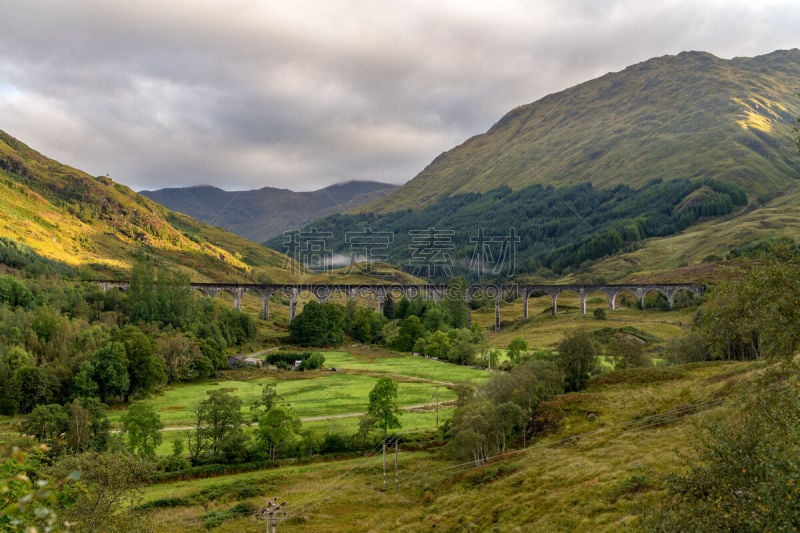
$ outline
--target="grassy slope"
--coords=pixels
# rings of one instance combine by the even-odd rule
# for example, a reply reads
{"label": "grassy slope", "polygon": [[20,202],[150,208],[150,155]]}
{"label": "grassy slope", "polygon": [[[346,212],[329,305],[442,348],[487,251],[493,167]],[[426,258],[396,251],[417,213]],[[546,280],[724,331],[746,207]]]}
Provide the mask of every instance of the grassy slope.
{"label": "grassy slope", "polygon": [[791,128],[800,111],[795,93],[800,73],[800,50],[790,50],[752,58],[742,58],[726,61],[700,51],[656,58],[601,77],[512,110],[484,134],[476,136],[436,158],[417,177],[387,197],[359,209],[365,212],[388,212],[427,205],[444,196],[473,191],[484,192],[505,184],[517,188],[536,183],[560,186],[590,181],[599,188],[622,184],[639,186],[654,178],[705,177],[732,182],[755,196],[781,191],[799,177]]}
{"label": "grassy slope", "polygon": [[127,269],[136,255],[143,251],[163,259],[167,264],[190,272],[195,281],[216,280],[245,281],[257,273],[281,281],[289,279],[282,267],[284,259],[282,255],[217,228],[196,222],[185,216],[173,213],[129,189],[106,178],[96,178],[43,156],[0,130],[0,198],[3,208],[0,212],[0,232],[30,246],[40,254],[76,266],[92,265],[97,273],[114,274]]}
{"label": "grassy slope", "polygon": [[739,246],[765,239],[786,236],[796,240],[800,232],[800,190],[794,189],[788,193],[761,206],[737,216],[701,223],[677,235],[648,241],[641,249],[602,260],[590,267],[590,271],[611,280],[626,278],[633,281],[659,278],[663,281],[681,281],[713,278],[713,268],[701,267],[680,268],[687,264],[696,265],[712,254],[723,258],[727,252]]}
{"label": "grassy slope", "polygon": [[123,277],[137,255],[144,253],[157,257],[170,267],[187,271],[193,281],[248,282],[328,282],[349,283],[404,280],[414,282],[413,278],[385,265],[376,265],[373,272],[347,272],[340,270],[320,275],[305,271],[282,254],[229,232],[197,221],[183,214],[171,211],[106,177],[94,177],[46,157],[0,130],[0,235],[11,237],[29,246],[42,255],[71,265],[88,268],[94,277]]}
{"label": "grassy slope", "polygon": [[[208,479],[156,485],[146,489],[146,500],[194,495],[207,486],[223,487],[237,481],[267,487],[268,496],[276,495],[289,502],[288,510],[295,519],[285,526],[293,531],[590,531],[616,531],[635,524],[634,503],[658,497],[658,489],[646,472],[665,472],[681,465],[676,452],[691,452],[691,441],[704,422],[726,414],[728,407],[702,403],[725,398],[743,385],[759,364],[735,363],[698,365],[682,368],[672,379],[641,384],[625,382],[606,385],[595,384],[583,393],[569,395],[558,402],[566,413],[558,431],[542,439],[526,451],[509,454],[505,460],[478,468],[470,464],[455,465],[441,451],[427,452],[400,451],[400,492],[376,490],[382,482],[380,455]],[[207,511],[231,508],[233,501],[159,510],[156,515],[161,531],[190,530],[201,527],[201,515]],[[261,527],[249,515],[225,523],[218,531],[257,531]],[[665,424],[653,425],[650,416],[678,409],[680,414]],[[681,413],[680,408],[689,404],[702,404],[696,412]],[[248,500],[255,505],[262,505],[264,497]],[[596,421],[587,419],[586,412],[597,413]],[[639,429],[629,425],[638,420]]]}

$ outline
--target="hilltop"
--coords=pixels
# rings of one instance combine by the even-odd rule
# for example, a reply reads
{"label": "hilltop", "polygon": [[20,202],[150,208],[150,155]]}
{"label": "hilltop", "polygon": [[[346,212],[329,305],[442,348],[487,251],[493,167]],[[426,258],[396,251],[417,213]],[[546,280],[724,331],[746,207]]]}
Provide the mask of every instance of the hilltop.
{"label": "hilltop", "polygon": [[255,242],[264,242],[273,237],[281,235],[283,231],[298,229],[318,218],[351,210],[380,198],[396,189],[396,185],[367,181],[351,181],[308,192],[298,192],[270,187],[246,191],[227,191],[211,186],[200,186],[139,191],[141,194],[171,209],[185,214],[209,224],[223,228]]}
{"label": "hilltop", "polygon": [[289,279],[289,270],[284,268],[285,256],[238,236],[196,221],[189,217],[169,210],[105,176],[96,177],[48,158],[6,133],[0,130],[0,231],[3,236],[23,244],[44,257],[85,269],[88,276],[123,276],[134,260],[143,254],[155,257],[168,266],[189,272],[194,281],[267,279],[281,281]]}
{"label": "hilltop", "polygon": [[[789,50],[751,58],[721,59],[702,51],[655,58],[584,83],[512,110],[487,131],[440,155],[410,182],[382,198],[347,214],[333,216],[314,222],[316,229],[333,232],[332,247],[337,251],[346,251],[345,233],[365,228],[395,234],[387,256],[396,265],[410,269],[411,231],[433,229],[452,232],[448,251],[454,271],[471,278],[520,275],[532,280],[623,280],[636,278],[705,279],[715,269],[708,265],[748,245],[792,234],[800,166],[793,128],[800,113],[800,102],[795,89],[800,83],[800,50]],[[513,229],[518,239],[512,268],[475,268],[476,259],[504,257],[501,241]],[[495,239],[482,248],[475,248],[482,235]],[[268,245],[279,250],[280,242],[273,239]],[[676,275],[669,273],[676,268],[687,269]]]}
{"label": "hilltop", "polygon": [[502,186],[518,189],[535,184],[563,187],[590,182],[596,187],[607,188],[622,184],[637,188],[654,179],[710,178],[732,183],[755,197],[779,193],[800,178],[792,129],[800,110],[800,100],[796,94],[800,76],[800,50],[795,49],[749,58],[721,59],[702,51],[655,58],[550,95],[510,111],[486,132],[438,156],[417,176],[394,193],[357,211],[382,213],[425,207],[445,197],[467,193],[483,193]]}

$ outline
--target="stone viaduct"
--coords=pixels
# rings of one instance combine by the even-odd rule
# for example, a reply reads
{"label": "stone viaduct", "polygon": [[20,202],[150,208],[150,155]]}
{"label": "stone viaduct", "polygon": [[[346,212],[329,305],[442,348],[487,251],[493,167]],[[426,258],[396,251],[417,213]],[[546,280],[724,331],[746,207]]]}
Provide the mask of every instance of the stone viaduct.
{"label": "stone viaduct", "polygon": [[[289,319],[296,317],[298,297],[305,292],[311,293],[321,303],[326,303],[335,292],[344,294],[349,298],[375,298],[377,311],[382,312],[387,296],[391,294],[410,299],[421,297],[437,301],[445,297],[464,298],[454,292],[450,294],[448,285],[432,284],[328,284],[322,283],[300,284],[250,284],[228,283],[192,283],[191,287],[212,298],[220,292],[229,292],[233,297],[233,305],[236,310],[241,310],[241,303],[245,293],[250,292],[261,297],[261,318],[268,319],[270,312],[269,304],[272,294],[283,293],[289,301]],[[523,321],[529,318],[528,298],[548,294],[551,298],[552,315],[556,316],[558,312],[558,296],[569,291],[578,296],[582,315],[586,315],[586,301],[589,294],[599,292],[605,294],[609,310],[615,311],[617,296],[623,292],[631,292],[644,307],[645,296],[651,292],[663,293],[672,308],[677,292],[684,291],[701,295],[705,289],[701,284],[616,284],[594,285],[579,284],[565,285],[491,284],[472,284],[466,290],[466,301],[484,297],[495,301],[495,330],[500,331],[500,301],[507,294],[523,300]],[[113,288],[127,290],[129,283],[114,281],[96,281],[104,291]]]}

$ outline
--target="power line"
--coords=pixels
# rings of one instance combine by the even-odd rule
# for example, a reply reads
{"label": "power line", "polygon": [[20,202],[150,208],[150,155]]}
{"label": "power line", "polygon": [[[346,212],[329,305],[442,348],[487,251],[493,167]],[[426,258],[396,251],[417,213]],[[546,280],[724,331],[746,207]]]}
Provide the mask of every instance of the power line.
{"label": "power line", "polygon": [[276,533],[277,526],[278,522],[288,520],[288,514],[284,509],[287,504],[285,501],[279,503],[277,497],[273,497],[273,500],[268,500],[265,506],[259,509],[254,513],[254,517],[259,520],[264,520],[266,525],[266,533]]}

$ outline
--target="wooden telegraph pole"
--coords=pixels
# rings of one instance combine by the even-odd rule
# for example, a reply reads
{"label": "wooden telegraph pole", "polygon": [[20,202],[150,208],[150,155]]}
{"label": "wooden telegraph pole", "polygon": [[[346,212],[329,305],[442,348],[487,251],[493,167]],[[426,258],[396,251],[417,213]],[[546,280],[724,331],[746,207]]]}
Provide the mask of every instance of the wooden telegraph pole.
{"label": "wooden telegraph pole", "polygon": [[265,520],[266,533],[276,533],[277,527],[277,523],[280,521],[285,521],[288,517],[288,513],[283,509],[286,505],[285,501],[279,503],[277,497],[273,497],[273,499],[267,501],[266,505],[255,512],[255,518],[259,520]]}

